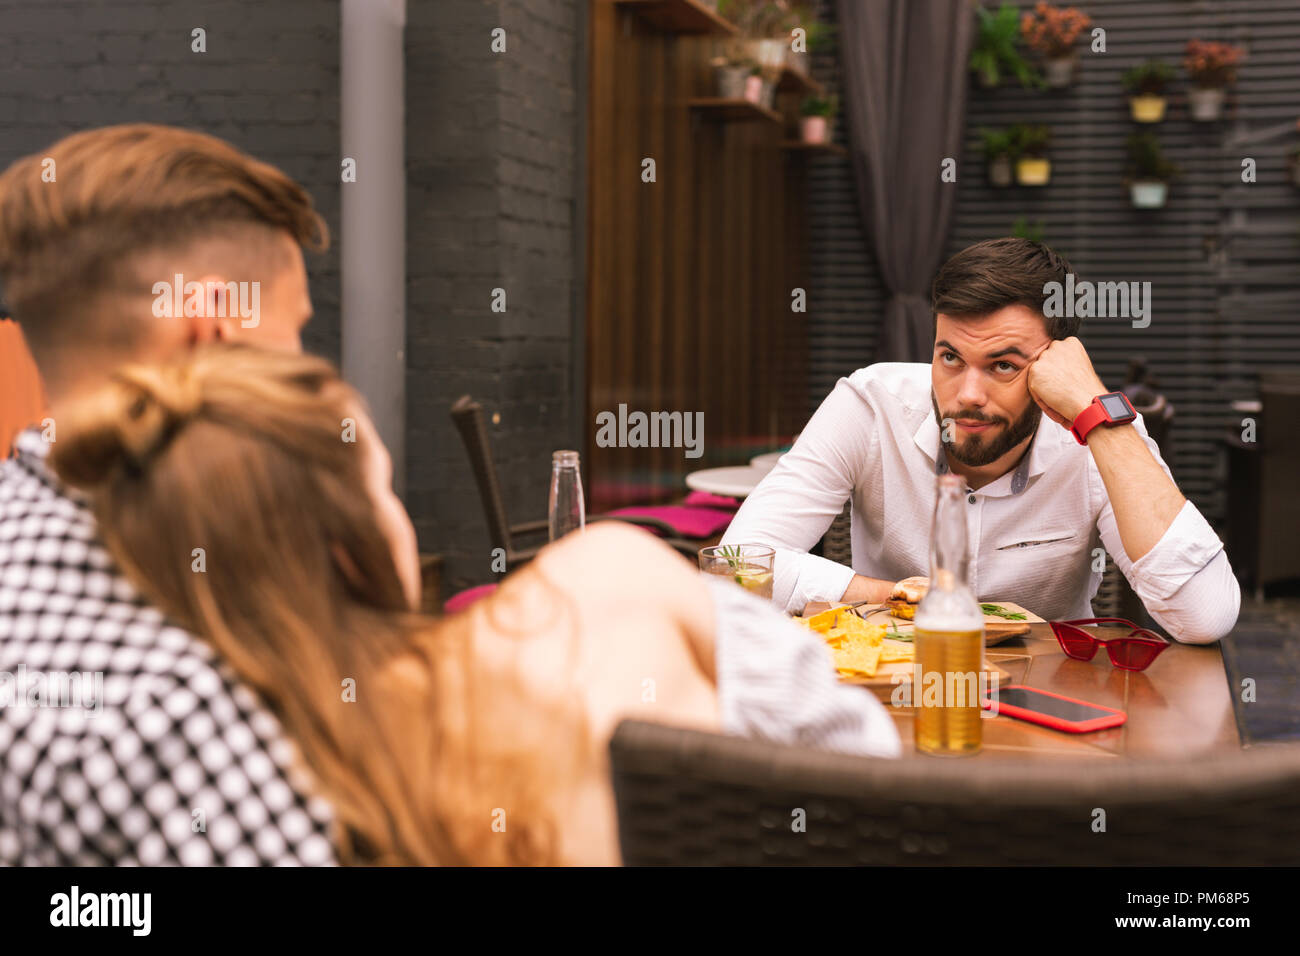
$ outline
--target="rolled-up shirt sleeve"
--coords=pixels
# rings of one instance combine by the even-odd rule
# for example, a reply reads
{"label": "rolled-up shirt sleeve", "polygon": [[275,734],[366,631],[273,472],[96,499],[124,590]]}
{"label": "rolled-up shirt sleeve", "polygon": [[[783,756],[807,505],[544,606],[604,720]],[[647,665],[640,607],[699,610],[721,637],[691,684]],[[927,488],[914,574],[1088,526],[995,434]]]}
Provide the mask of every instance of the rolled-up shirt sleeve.
{"label": "rolled-up shirt sleeve", "polygon": [[880,701],[866,689],[839,684],[828,648],[821,639],[730,582],[710,578],[707,583],[711,587],[717,625],[715,657],[718,693],[723,729],[727,733],[786,744],[802,745],[866,756],[897,757],[902,749],[896,726]]}
{"label": "rolled-up shirt sleeve", "polygon": [[[1187,500],[1156,545],[1134,563],[1124,550],[1113,510],[1094,465],[1092,476],[1104,499],[1098,518],[1098,529],[1104,545],[1151,616],[1177,640],[1187,643],[1211,643],[1225,636],[1235,626],[1240,606],[1240,588],[1220,539],[1195,506]],[[1166,473],[1170,472],[1143,426],[1139,430]]]}
{"label": "rolled-up shirt sleeve", "polygon": [[796,613],[811,601],[838,602],[854,577],[853,569],[807,552],[827,530],[853,492],[856,477],[870,459],[876,436],[873,411],[846,379],[841,379],[808,423],[795,444],[747,498],[722,539],[723,544],[761,544],[775,549],[773,605]]}

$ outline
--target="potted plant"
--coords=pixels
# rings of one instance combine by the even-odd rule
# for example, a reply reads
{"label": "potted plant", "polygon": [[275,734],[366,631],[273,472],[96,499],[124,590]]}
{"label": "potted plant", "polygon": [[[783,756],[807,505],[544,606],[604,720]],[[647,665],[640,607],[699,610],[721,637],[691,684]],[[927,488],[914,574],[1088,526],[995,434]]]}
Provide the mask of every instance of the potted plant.
{"label": "potted plant", "polygon": [[835,96],[829,97],[810,97],[804,100],[801,106],[800,132],[802,141],[806,143],[827,144],[831,142],[831,124],[837,108]]}
{"label": "potted plant", "polygon": [[1162,148],[1154,133],[1148,131],[1131,134],[1127,141],[1128,159],[1127,179],[1133,208],[1162,208],[1166,203],[1169,183],[1178,175],[1178,167],[1164,156]]}
{"label": "potted plant", "polygon": [[713,58],[714,76],[716,96],[723,99],[740,99],[745,98],[747,80],[757,65],[752,61],[736,55],[732,52]]}
{"label": "potted plant", "polygon": [[1174,79],[1174,69],[1168,64],[1158,60],[1151,60],[1127,70],[1123,75],[1122,83],[1130,95],[1131,118],[1138,123],[1157,123],[1162,121],[1165,115],[1167,102],[1165,88]]}
{"label": "potted plant", "polygon": [[999,86],[1004,75],[1014,75],[1025,88],[1042,86],[1042,80],[1018,50],[1020,35],[1017,8],[1012,4],[1004,2],[996,12],[981,6],[975,8],[977,19],[976,39],[969,58],[969,66],[983,87],[992,88]]}
{"label": "potted plant", "polygon": [[1090,18],[1075,7],[1061,8],[1039,1],[1032,12],[1025,13],[1020,21],[1020,33],[1026,44],[1043,58],[1047,87],[1064,88],[1071,84],[1078,64],[1078,55],[1075,45],[1080,34],[1092,24]]}
{"label": "potted plant", "polygon": [[1014,178],[1013,163],[1016,149],[1015,132],[1011,129],[981,129],[982,146],[986,163],[986,174],[990,186],[997,188],[1005,188],[1011,186]]}
{"label": "potted plant", "polygon": [[1016,181],[1021,186],[1044,186],[1050,181],[1051,171],[1051,164],[1047,154],[1047,149],[1050,139],[1050,128],[1044,125],[1031,124],[1015,126],[1016,162]]}
{"label": "potted plant", "polygon": [[786,0],[719,0],[718,9],[719,15],[732,21],[738,29],[741,38],[729,42],[733,55],[755,60],[767,71],[778,71],[784,66],[791,39],[791,32],[799,23],[799,12]]}
{"label": "potted plant", "polygon": [[1223,43],[1193,39],[1188,41],[1185,51],[1183,65],[1194,85],[1189,94],[1192,118],[1197,121],[1205,122],[1217,120],[1220,116],[1227,88],[1235,83],[1237,67],[1244,55],[1244,49]]}
{"label": "potted plant", "polygon": [[775,79],[769,69],[755,63],[751,67],[745,83],[743,98],[765,108],[771,109],[774,105],[775,95]]}

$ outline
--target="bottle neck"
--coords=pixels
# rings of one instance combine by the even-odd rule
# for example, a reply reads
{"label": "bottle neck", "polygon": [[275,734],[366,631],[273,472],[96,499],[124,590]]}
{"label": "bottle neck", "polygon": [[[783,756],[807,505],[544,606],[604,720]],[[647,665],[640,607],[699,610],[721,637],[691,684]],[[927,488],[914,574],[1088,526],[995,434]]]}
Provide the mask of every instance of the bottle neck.
{"label": "bottle neck", "polygon": [[948,474],[939,483],[931,539],[930,562],[930,587],[942,590],[956,590],[967,586],[969,559],[966,517],[962,506],[964,501],[960,478]]}

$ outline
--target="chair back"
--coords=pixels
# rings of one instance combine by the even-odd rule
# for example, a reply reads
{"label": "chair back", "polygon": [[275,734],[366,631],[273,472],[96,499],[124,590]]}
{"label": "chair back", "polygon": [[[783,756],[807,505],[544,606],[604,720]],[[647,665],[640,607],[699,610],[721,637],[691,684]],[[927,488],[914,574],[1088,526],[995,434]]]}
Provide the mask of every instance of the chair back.
{"label": "chair back", "polygon": [[1051,762],[863,758],[626,720],[615,730],[610,746],[622,854],[625,865],[1247,865],[1295,865],[1300,863],[1300,747],[1278,746],[1177,762],[1153,762],[1093,757]]}
{"label": "chair back", "polygon": [[480,494],[492,546],[503,549],[509,554],[513,549],[509,523],[491,449],[482,406],[466,394],[451,406],[451,416],[466,449]]}

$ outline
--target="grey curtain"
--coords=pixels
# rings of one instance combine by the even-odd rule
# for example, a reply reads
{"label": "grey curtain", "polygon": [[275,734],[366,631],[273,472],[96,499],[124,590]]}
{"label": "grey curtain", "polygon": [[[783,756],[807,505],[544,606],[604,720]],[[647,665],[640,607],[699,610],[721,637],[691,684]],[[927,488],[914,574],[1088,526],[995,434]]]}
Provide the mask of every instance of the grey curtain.
{"label": "grey curtain", "polygon": [[[969,0],[838,0],[839,42],[844,71],[844,114],[850,130],[852,163],[863,224],[889,294],[876,356],[877,361],[929,361],[933,346],[928,290],[930,281],[942,260],[958,184],[941,181],[941,163],[948,156],[960,163],[970,47],[974,17]],[[966,172],[957,166],[958,179]]]}

